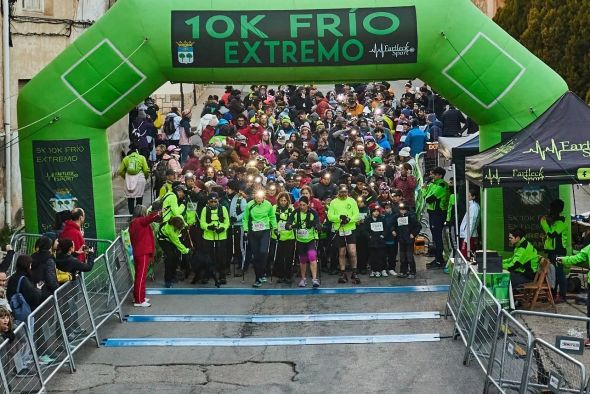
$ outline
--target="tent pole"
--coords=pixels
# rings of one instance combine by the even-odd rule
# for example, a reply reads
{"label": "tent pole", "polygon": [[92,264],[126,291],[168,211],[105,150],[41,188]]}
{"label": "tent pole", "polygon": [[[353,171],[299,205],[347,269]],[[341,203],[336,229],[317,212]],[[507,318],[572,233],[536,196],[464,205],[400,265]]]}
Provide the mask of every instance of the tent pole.
{"label": "tent pole", "polygon": [[[456,242],[455,244],[458,249],[460,247],[459,242],[459,233],[460,227],[459,229],[458,207],[458,203],[457,205],[458,200],[458,196],[457,191],[458,193],[457,184],[458,182],[456,168],[456,164],[453,163],[454,188],[455,202],[454,206],[455,220],[455,234]],[[452,237],[452,234],[449,235]]]}
{"label": "tent pole", "polygon": [[464,256],[466,260],[469,256],[471,252],[470,242],[471,236],[470,220],[469,199],[469,186],[470,184],[468,179],[466,177],[465,184],[466,185],[465,190],[466,214],[466,230],[465,239],[467,251],[467,256]]}
{"label": "tent pole", "polygon": [[485,288],[486,284],[487,260],[487,214],[488,192],[487,188],[484,188],[483,193],[483,223],[482,227],[483,239],[483,285]]}

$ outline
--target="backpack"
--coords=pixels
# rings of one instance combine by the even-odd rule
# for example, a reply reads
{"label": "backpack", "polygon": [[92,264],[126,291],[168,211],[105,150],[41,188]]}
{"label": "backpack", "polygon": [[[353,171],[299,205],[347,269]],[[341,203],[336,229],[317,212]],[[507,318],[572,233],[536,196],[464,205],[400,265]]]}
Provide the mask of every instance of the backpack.
{"label": "backpack", "polygon": [[17,321],[26,322],[28,317],[32,311],[29,305],[20,291],[20,288],[22,281],[25,277],[21,276],[18,282],[16,293],[11,297],[10,302],[10,306],[12,310],[13,315]]}
{"label": "backpack", "polygon": [[171,115],[167,116],[164,122],[163,129],[164,133],[168,136],[172,135],[176,132],[176,128],[174,122],[175,116]]}
{"label": "backpack", "polygon": [[142,134],[141,129],[141,128],[144,123],[145,122],[141,122],[137,127],[133,126],[133,130],[132,130],[131,134],[136,144],[137,148],[142,149],[147,148],[149,144],[147,138],[147,131],[148,133],[147,127],[143,132]]}
{"label": "backpack", "polygon": [[165,182],[166,180],[166,172],[168,168],[168,162],[165,160],[160,160],[156,165],[153,171],[153,174],[155,178],[155,187],[157,191],[158,191]]}

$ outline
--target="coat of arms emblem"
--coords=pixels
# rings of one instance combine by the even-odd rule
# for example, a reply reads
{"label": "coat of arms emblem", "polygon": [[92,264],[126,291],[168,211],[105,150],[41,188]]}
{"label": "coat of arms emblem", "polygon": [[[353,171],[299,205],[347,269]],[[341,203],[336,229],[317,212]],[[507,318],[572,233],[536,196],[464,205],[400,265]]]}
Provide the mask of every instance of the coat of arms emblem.
{"label": "coat of arms emblem", "polygon": [[184,42],[177,42],[177,50],[178,62],[182,64],[192,64],[194,61],[194,50],[193,46],[194,42],[190,41]]}

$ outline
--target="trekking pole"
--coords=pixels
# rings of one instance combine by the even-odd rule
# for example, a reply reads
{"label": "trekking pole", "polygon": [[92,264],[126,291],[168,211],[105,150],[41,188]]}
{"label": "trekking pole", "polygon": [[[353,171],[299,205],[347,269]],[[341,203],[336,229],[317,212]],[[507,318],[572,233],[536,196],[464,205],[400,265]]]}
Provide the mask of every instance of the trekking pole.
{"label": "trekking pole", "polygon": [[245,280],[245,263],[246,259],[248,242],[247,241],[247,237],[243,236],[243,234],[242,233],[243,241],[244,248],[242,256],[242,268],[241,266],[242,272],[242,284]]}
{"label": "trekking pole", "polygon": [[213,246],[213,253],[214,257],[213,266],[209,268],[210,272],[213,277],[214,283],[216,288],[220,288],[220,284],[216,274],[217,258],[217,251],[216,247],[217,243],[215,238],[219,237],[217,231],[215,237],[214,235]]}
{"label": "trekking pole", "polygon": [[[278,248],[280,235],[278,232],[277,237],[277,239],[276,239],[274,255],[273,261],[276,266],[276,261]],[[272,266],[271,268],[271,283],[272,281]],[[281,279],[280,277],[279,279]]]}
{"label": "trekking pole", "polygon": [[231,261],[233,268],[233,277],[235,277],[236,270],[236,266],[234,258],[235,254],[235,232],[235,228],[232,224],[231,229],[232,229],[231,233],[232,251],[232,253]]}
{"label": "trekking pole", "polygon": [[[269,239],[267,249],[267,260],[270,253],[270,245],[272,240],[271,238],[271,234],[269,234]],[[273,280],[272,273],[272,260],[270,265],[269,263],[270,275],[270,283],[272,283],[272,278]],[[273,231],[271,230],[270,230],[271,232]]]}
{"label": "trekking pole", "polygon": [[319,244],[318,240],[314,240],[316,252],[317,254],[317,271],[320,282],[321,284],[321,260],[319,250]]}

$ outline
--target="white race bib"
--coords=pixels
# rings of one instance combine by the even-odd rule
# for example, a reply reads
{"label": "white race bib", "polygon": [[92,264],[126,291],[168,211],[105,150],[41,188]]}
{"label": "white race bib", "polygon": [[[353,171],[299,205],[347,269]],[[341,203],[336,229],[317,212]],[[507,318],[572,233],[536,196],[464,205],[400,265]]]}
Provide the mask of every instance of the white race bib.
{"label": "white race bib", "polygon": [[282,221],[278,223],[278,227],[279,231],[285,231],[286,229],[286,222],[285,222]]}
{"label": "white race bib", "polygon": [[397,222],[398,226],[404,226],[409,224],[407,215],[406,217],[398,217]]}
{"label": "white race bib", "polygon": [[253,222],[252,227],[253,231],[262,231],[266,229],[266,227],[264,222]]}
{"label": "white race bib", "polygon": [[304,238],[309,237],[309,230],[307,229],[298,229],[297,232],[297,236],[300,238]]}
{"label": "white race bib", "polygon": [[376,232],[381,232],[384,230],[382,222],[373,222],[375,223],[370,223],[370,225],[371,231]]}
{"label": "white race bib", "polygon": [[352,234],[352,231],[350,230],[346,230],[340,229],[339,231],[339,235],[342,236],[348,236]]}
{"label": "white race bib", "polygon": [[359,213],[359,221],[361,221],[365,220],[368,214],[366,213]]}

